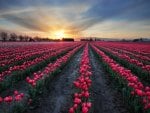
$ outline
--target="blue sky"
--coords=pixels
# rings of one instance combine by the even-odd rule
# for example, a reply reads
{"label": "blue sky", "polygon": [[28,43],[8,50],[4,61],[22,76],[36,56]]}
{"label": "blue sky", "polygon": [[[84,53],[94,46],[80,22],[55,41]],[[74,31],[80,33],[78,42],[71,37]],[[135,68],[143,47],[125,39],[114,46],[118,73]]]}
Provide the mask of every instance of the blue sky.
{"label": "blue sky", "polygon": [[47,37],[56,38],[58,33],[63,32],[65,37],[76,37],[76,38],[84,36],[92,36],[108,38],[127,38],[146,37],[150,37],[150,0],[0,0],[0,31],[15,32],[19,34],[27,34],[33,36],[38,35],[43,37]]}

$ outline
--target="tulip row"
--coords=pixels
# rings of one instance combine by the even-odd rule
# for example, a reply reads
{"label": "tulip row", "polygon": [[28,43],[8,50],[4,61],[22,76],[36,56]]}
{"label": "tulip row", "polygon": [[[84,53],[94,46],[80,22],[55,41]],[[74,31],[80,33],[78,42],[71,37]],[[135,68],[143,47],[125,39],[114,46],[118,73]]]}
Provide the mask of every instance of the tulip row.
{"label": "tulip row", "polygon": [[150,73],[150,65],[145,65],[141,62],[138,60],[132,58],[125,54],[117,52],[118,51],[114,51],[109,48],[104,47],[100,47],[106,50],[108,52],[120,58],[120,59],[124,59],[129,62],[129,63],[134,64],[139,67],[146,71],[149,71]]}
{"label": "tulip row", "polygon": [[113,45],[114,45],[120,48],[121,49],[126,50],[139,55],[148,56],[148,58],[150,54],[149,53],[149,44],[147,43],[141,44],[143,43],[139,44],[141,43],[114,43],[116,44],[112,43],[110,44]]}
{"label": "tulip row", "polygon": [[[6,112],[13,111],[13,112],[18,109],[20,110],[16,111],[18,113],[24,109],[25,110],[27,110],[30,104],[32,106],[35,101],[37,102],[37,101],[39,94],[38,92],[40,92],[41,95],[41,90],[43,93],[46,87],[46,83],[49,87],[50,79],[52,80],[52,76],[53,77],[58,73],[55,73],[56,71],[61,70],[64,66],[75,53],[80,50],[82,46],[83,48],[83,44],[79,44],[79,43],[77,44],[73,44],[75,45],[71,47],[67,47],[63,49],[61,49],[65,51],[65,53],[61,55],[62,51],[60,51],[59,57],[56,57],[57,59],[51,63],[50,63],[40,71],[36,72],[32,77],[33,78],[29,78],[30,80],[28,81],[33,82],[34,80],[34,83],[32,84],[27,81],[29,83],[29,87],[27,91],[26,89],[24,92],[26,94],[25,97],[23,93],[16,93],[19,91],[15,91],[14,94],[14,95],[1,98],[0,97],[1,103],[6,103],[7,100],[8,98],[8,102],[7,103],[11,103],[13,104],[2,104],[4,105],[0,106],[0,109],[3,108],[3,106],[7,106],[9,107],[7,111],[6,109]],[[5,111],[6,108],[4,107],[4,110],[0,110],[0,112],[3,111]],[[38,88],[38,87],[42,88],[40,91]],[[14,108],[18,107],[17,108],[17,109]],[[55,55],[57,55],[56,53]],[[24,97],[24,99],[22,98]],[[42,75],[44,76],[41,76]],[[23,102],[22,100],[23,99]]]}
{"label": "tulip row", "polygon": [[[121,48],[127,50],[136,54],[145,56],[145,57],[149,59],[150,55],[149,52],[149,48],[147,44],[141,45],[140,45],[136,44],[138,45],[133,45],[131,46],[130,44],[130,46],[126,48]],[[128,46],[127,44],[126,46]],[[145,46],[147,47],[144,47]]]}
{"label": "tulip row", "polygon": [[139,60],[145,64],[148,64],[144,62],[150,62],[150,57],[141,55],[142,54],[136,54],[127,50],[120,49],[116,47],[110,47],[110,46],[108,47],[115,51],[122,53],[123,53],[130,56],[131,57],[136,59]]}
{"label": "tulip row", "polygon": [[22,100],[24,96],[24,93],[20,93],[16,90],[15,90],[12,96],[0,97],[0,103],[4,102],[9,103],[13,103],[11,102],[17,101],[17,102]]}
{"label": "tulip row", "polygon": [[100,44],[102,46],[111,48],[110,47],[117,49],[120,49],[121,52],[125,52],[124,51],[129,53],[133,55],[133,56],[137,56],[141,59],[148,61],[150,61],[150,58],[149,45],[148,43],[141,44],[139,43],[122,43],[118,42],[120,43],[116,42],[111,43],[113,42],[101,42],[97,43]]}
{"label": "tulip row", "polygon": [[78,50],[83,46],[81,45],[82,46],[77,46],[77,47],[70,51],[66,54],[63,56],[59,58],[54,62],[53,63],[49,63],[42,71],[35,72],[33,75],[33,78],[28,77],[26,78],[27,84],[28,82],[31,86],[35,87],[36,86],[36,82],[37,82],[42,79],[43,79],[59,68],[68,61],[71,56]]}
{"label": "tulip row", "polygon": [[0,61],[0,66],[5,67],[3,66],[9,65],[13,63],[17,63],[15,62],[22,60],[24,61],[27,60],[31,57],[35,57],[34,56],[36,57],[47,53],[52,51],[51,47],[50,49],[44,50],[45,49],[36,51],[35,50],[34,48],[32,51],[25,50],[27,51],[25,51],[18,54],[17,52],[14,56],[13,54],[13,58],[6,60],[7,59]]}
{"label": "tulip row", "polygon": [[[131,70],[132,72],[133,73],[137,75],[144,84],[147,83],[145,84],[149,84],[150,80],[150,72],[149,74],[150,71],[142,69],[142,67],[140,67],[126,60],[127,56],[125,59],[124,55],[119,54],[121,53],[111,51],[109,48],[102,47],[102,46],[97,44],[95,45],[99,48],[109,56],[122,65],[127,68]],[[147,68],[148,70],[148,66],[145,65]],[[134,59],[131,61],[136,61]]]}
{"label": "tulip row", "polygon": [[34,74],[33,78],[31,78],[27,77],[26,80],[29,85],[29,92],[28,90],[29,97],[31,101],[31,106],[32,106],[36,105],[39,100],[38,99],[38,98],[44,91],[49,89],[49,85],[50,83],[57,74],[61,72],[61,70],[64,66],[76,52],[78,52],[83,46],[83,44],[75,48],[71,51],[69,52],[65,55],[57,59],[55,62],[51,63],[44,68],[43,71],[38,72]]}
{"label": "tulip row", "polygon": [[[21,61],[22,64],[26,61],[32,60],[38,57],[41,57],[47,54],[58,50],[62,48],[67,47],[67,44],[66,46],[60,45],[61,46],[57,45],[58,46],[54,45],[56,46],[51,45],[53,46],[46,45],[48,46],[36,47],[36,46],[31,49],[30,46],[27,48],[27,51],[25,46],[23,49],[23,51],[15,53],[16,54],[12,56],[14,57],[10,59],[9,60],[6,56],[10,56],[8,55],[4,56],[6,57],[5,60],[1,61],[0,62],[0,70],[4,71],[6,69],[3,69],[3,68],[11,66],[11,67],[18,64],[19,62],[19,66]],[[30,49],[29,51],[28,49],[29,47]],[[68,46],[69,48],[69,45]]]}
{"label": "tulip row", "polygon": [[1,95],[4,95],[0,97],[0,113],[20,113],[22,111],[23,113],[24,109],[24,104],[26,103],[24,103],[27,98],[24,96],[26,96],[25,93],[21,93],[21,92],[17,90],[13,90],[15,91],[11,92],[11,94],[6,94],[8,93],[4,94]]}
{"label": "tulip row", "polygon": [[9,87],[11,88],[12,87],[16,84],[21,80],[23,80],[28,76],[33,74],[31,73],[33,73],[39,70],[39,69],[44,67],[53,60],[53,61],[57,58],[58,58],[63,55],[77,46],[79,45],[77,44],[76,44],[72,47],[68,47],[61,49],[56,52],[52,52],[50,56],[49,54],[49,58],[44,60],[40,62],[37,61],[37,64],[34,65],[29,67],[30,68],[25,69],[25,70],[12,73],[12,75],[6,76],[5,77],[3,80],[3,81],[0,82],[0,92],[1,92],[5,90]]}
{"label": "tulip row", "polygon": [[[21,49],[21,51],[17,51],[17,52],[13,53],[13,55],[10,54],[10,55],[5,55],[5,56],[3,56],[5,58],[5,60],[0,61],[0,65],[2,69],[2,67],[6,66],[6,65],[9,65],[13,63],[15,64],[18,61],[22,60],[22,61],[28,60],[31,57],[31,58],[33,57],[34,58],[35,57],[35,58],[40,56],[44,56],[46,54],[50,53],[51,52],[57,51],[59,49],[65,46],[57,46],[57,47],[55,47],[56,45],[51,47],[50,46],[42,46],[42,47],[37,47],[36,46],[34,47],[34,45],[31,51],[31,47],[29,47],[27,49],[24,47],[23,50]],[[11,56],[12,58],[9,59],[9,58],[6,57],[10,57]],[[67,45],[65,47],[67,47]],[[7,58],[7,61],[6,58]],[[35,47],[36,47],[36,48]]]}
{"label": "tulip row", "polygon": [[74,94],[74,99],[73,103],[74,102],[73,106],[69,109],[69,113],[75,113],[77,111],[83,113],[88,113],[90,110],[92,104],[91,103],[89,100],[90,96],[89,89],[91,85],[92,81],[91,82],[90,76],[92,75],[91,70],[91,68],[89,60],[88,45],[87,43],[86,45],[83,52],[82,59],[81,59],[79,72],[80,76],[73,82],[74,86],[80,91],[75,93]]}
{"label": "tulip row", "polygon": [[75,46],[71,47],[69,47],[57,50],[59,49],[56,50],[58,51],[51,52],[40,57],[36,58],[31,61],[25,61],[23,64],[14,66],[9,68],[8,70],[4,71],[0,74],[0,81],[2,81],[4,77],[5,76],[9,75],[13,72],[17,71],[21,71],[25,70],[30,67],[39,63],[45,60],[49,59],[62,53],[69,50],[74,48]]}
{"label": "tulip row", "polygon": [[[15,47],[11,46],[9,48],[5,47],[4,48],[3,50],[0,50],[1,54],[0,55],[0,61],[4,60],[5,59],[12,59],[16,57],[17,55],[17,57],[28,54],[32,52],[41,51],[39,50],[44,50],[44,48],[50,48],[47,46],[48,47],[44,46],[46,47],[41,46],[43,47],[38,47],[38,44],[37,46],[33,44],[32,46],[30,45],[26,46],[28,45],[19,46]],[[32,47],[32,51],[31,49]],[[4,53],[6,54],[3,54]]]}
{"label": "tulip row", "polygon": [[[135,98],[138,97],[138,102],[140,102],[140,106],[142,107],[143,106],[145,107],[143,108],[146,113],[145,109],[146,110],[150,110],[150,87],[146,86],[145,86],[140,82],[138,77],[131,73],[131,71],[123,67],[116,62],[105,54],[104,52],[100,50],[96,47],[93,45],[91,45],[94,51],[97,53],[104,63],[108,65],[108,66],[115,74],[112,73],[112,76],[116,75],[115,79],[116,77],[117,79],[119,76],[120,80],[119,78],[120,81],[118,82],[125,82],[121,84],[124,84],[126,88],[127,86],[129,93],[130,91],[130,96],[135,97]],[[121,81],[121,78],[122,79],[124,80]],[[130,102],[131,103],[132,99]],[[135,104],[135,102],[133,103]],[[137,106],[133,106],[135,107]],[[139,109],[138,110],[139,112]]]}

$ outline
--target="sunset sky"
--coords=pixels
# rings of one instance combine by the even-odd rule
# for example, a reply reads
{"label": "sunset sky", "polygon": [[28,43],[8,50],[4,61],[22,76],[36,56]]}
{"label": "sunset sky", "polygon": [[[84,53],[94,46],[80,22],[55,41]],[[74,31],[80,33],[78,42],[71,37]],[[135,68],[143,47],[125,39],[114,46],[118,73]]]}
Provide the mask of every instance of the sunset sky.
{"label": "sunset sky", "polygon": [[115,38],[129,38],[146,37],[150,37],[150,0],[0,0],[0,31],[14,32],[20,34],[25,34],[33,36],[37,35],[43,37],[57,38],[62,37],[74,37],[77,39],[80,37],[88,37],[92,36],[92,37]]}

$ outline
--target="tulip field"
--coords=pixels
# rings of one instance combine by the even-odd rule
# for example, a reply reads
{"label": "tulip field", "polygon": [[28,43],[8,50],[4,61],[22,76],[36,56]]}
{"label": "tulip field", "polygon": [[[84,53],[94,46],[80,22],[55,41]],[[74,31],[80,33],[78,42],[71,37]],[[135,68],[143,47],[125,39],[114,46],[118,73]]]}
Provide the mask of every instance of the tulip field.
{"label": "tulip field", "polygon": [[13,42],[0,42],[0,113],[150,113],[150,43],[146,42],[114,42],[94,41],[88,42],[81,42]]}

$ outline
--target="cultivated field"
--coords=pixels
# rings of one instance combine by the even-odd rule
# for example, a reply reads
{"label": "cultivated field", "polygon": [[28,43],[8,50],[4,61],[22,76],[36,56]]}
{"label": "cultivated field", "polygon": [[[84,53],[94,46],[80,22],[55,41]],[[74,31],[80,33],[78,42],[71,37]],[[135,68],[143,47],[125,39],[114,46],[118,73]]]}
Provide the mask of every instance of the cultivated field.
{"label": "cultivated field", "polygon": [[22,42],[18,43],[12,42],[1,42],[0,45],[0,113],[150,113],[150,43],[112,42],[52,42]]}

